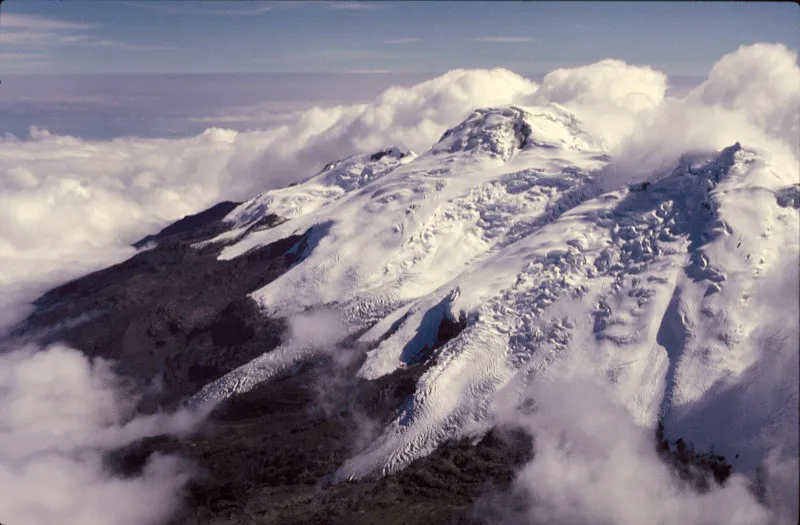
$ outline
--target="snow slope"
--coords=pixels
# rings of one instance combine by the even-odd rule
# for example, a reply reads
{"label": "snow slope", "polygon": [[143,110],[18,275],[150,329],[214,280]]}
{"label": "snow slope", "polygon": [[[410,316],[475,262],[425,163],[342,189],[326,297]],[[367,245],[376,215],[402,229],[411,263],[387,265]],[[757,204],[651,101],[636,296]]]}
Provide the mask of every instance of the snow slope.
{"label": "snow slope", "polygon": [[[349,159],[296,186],[265,193],[234,210],[228,217],[232,230],[214,240],[230,242],[219,257],[227,260],[295,233],[305,238],[292,249],[302,251],[301,260],[285,274],[251,295],[271,316],[293,317],[312,309],[329,309],[341,317],[331,341],[365,330],[359,339],[376,344],[357,374],[371,380],[408,365],[435,338],[441,316],[466,317],[467,328],[436,351],[435,360],[398,416],[364,452],[348,461],[337,474],[341,479],[397,470],[449,438],[480,434],[494,423],[497,404],[518,403],[533,384],[564,373],[565,366],[602,374],[612,392],[639,425],[652,428],[663,417],[670,435],[688,437],[699,448],[711,448],[734,460],[736,471],[752,472],[770,455],[797,462],[797,357],[798,175],[794,166],[777,165],[768,153],[736,144],[720,152],[684,156],[669,173],[641,174],[654,182],[601,193],[604,170],[610,160],[603,143],[586,132],[584,126],[561,105],[477,110],[420,157],[398,152]],[[332,348],[290,341],[203,388],[196,400],[219,399],[244,390],[312,355]],[[287,220],[270,229],[249,228],[271,213]]]}

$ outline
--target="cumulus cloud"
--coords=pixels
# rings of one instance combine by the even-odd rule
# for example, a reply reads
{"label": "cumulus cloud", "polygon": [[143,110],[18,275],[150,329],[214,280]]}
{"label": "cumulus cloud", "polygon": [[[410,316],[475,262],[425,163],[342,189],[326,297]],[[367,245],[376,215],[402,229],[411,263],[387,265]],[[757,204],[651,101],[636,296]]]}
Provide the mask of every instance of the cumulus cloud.
{"label": "cumulus cloud", "polygon": [[631,65],[619,60],[607,59],[587,66],[565,69],[558,69],[546,75],[540,88],[531,99],[533,104],[556,103],[566,106],[585,122],[590,132],[599,137],[612,147],[631,133],[642,113],[657,107],[663,102],[667,88],[667,75],[646,66]]}
{"label": "cumulus cloud", "polygon": [[682,98],[666,97],[667,76],[649,67],[630,65],[618,60],[605,60],[583,67],[556,70],[546,75],[540,88],[529,99],[529,103],[538,104],[552,102],[564,105],[584,121],[588,129],[606,142],[614,159],[611,168],[615,175],[607,180],[609,190],[672,164],[684,153],[715,151],[738,142],[767,151],[784,166],[796,165],[800,149],[800,70],[797,61],[797,53],[780,44],[756,44],[742,47],[720,59],[710,70],[707,80]]}
{"label": "cumulus cloud", "polygon": [[705,81],[687,96],[688,101],[726,109],[742,115],[751,123],[773,137],[781,138],[794,148],[796,153],[800,152],[800,69],[797,62],[798,54],[782,44],[760,44],[742,46],[738,50],[723,57],[714,65]]}
{"label": "cumulus cloud", "polygon": [[703,106],[684,100],[670,100],[648,114],[637,119],[631,133],[622,138],[612,150],[613,161],[607,169],[604,185],[605,189],[610,190],[630,182],[653,178],[665,173],[683,154],[705,154],[718,151],[737,142],[752,148],[758,148],[774,161],[776,168],[792,170],[797,164],[797,157],[785,141],[769,136],[765,131],[749,122],[745,115],[715,106]]}
{"label": "cumulus cloud", "polygon": [[133,410],[137,398],[112,371],[108,363],[100,359],[90,360],[79,351],[58,345],[42,349],[27,347],[0,355],[0,493],[0,517],[4,523],[44,524],[55,523],[131,524],[161,524],[175,509],[178,494],[190,475],[187,465],[173,457],[157,456],[150,460],[141,476],[126,479],[109,473],[104,466],[104,453],[149,435],[168,433],[183,434],[192,429],[203,414],[184,412],[137,417]]}
{"label": "cumulus cloud", "polygon": [[538,92],[537,96],[552,102],[563,104],[577,103],[582,104],[609,104],[635,112],[658,105],[663,100],[667,87],[667,78],[665,74],[646,66],[633,66],[619,60],[608,59],[590,65],[571,69],[558,69],[546,75]]}
{"label": "cumulus cloud", "polygon": [[608,190],[660,171],[675,163],[682,154],[717,151],[738,142],[767,151],[781,166],[796,166],[800,148],[800,70],[797,61],[797,53],[780,44],[757,44],[743,47],[721,58],[712,68],[706,81],[683,97],[667,97],[667,76],[649,67],[630,65],[618,60],[605,60],[583,67],[556,70],[546,75],[539,90],[529,98],[529,103],[538,104],[552,102],[562,104],[583,120],[589,131],[605,141],[613,159],[605,181]]}

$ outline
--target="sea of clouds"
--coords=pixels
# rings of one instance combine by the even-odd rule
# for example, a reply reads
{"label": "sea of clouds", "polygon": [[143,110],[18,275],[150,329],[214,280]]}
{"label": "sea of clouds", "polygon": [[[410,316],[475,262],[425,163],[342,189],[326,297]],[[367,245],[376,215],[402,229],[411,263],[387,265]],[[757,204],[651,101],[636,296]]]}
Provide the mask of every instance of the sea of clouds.
{"label": "sea of clouds", "polygon": [[[25,136],[6,133],[0,141],[0,333],[29,314],[31,301],[52,286],[122,260],[135,253],[129,244],[170,222],[223,200],[239,200],[310,177],[329,161],[394,146],[422,153],[477,107],[561,103],[585,121],[587,128],[605,141],[614,160],[605,177],[609,189],[667,167],[686,151],[718,150],[736,142],[763,149],[786,166],[798,166],[800,150],[800,70],[795,52],[779,44],[754,44],[720,58],[701,84],[682,96],[668,96],[668,76],[649,67],[608,60],[577,68],[555,70],[538,83],[507,70],[456,70],[409,87],[392,87],[367,103],[320,106],[286,112],[270,126],[249,132],[213,127],[197,135],[180,138],[120,138],[97,140],[55,134],[33,126]],[[133,409],[135,396],[113,372],[111,364],[63,346],[42,348],[11,346],[0,357],[0,522],[12,524],[77,523],[157,523],[172,511],[189,473],[177,458],[155,457],[140,478],[119,479],[103,469],[103,453],[147,435],[189,432],[202,415],[187,413],[140,416]],[[538,488],[535,497],[553,520],[579,524],[581,516],[598,516],[603,523],[640,523],[646,514],[617,515],[609,506],[626,502],[623,492],[609,500],[588,497],[591,491],[566,502],[559,495],[614,486],[616,473],[600,467],[585,485],[571,475],[586,474],[586,469],[569,472],[569,459],[560,448],[566,433],[588,452],[570,456],[580,463],[599,461],[584,455],[612,443],[585,441],[571,429],[576,422],[551,418],[553,427],[531,419],[530,427],[541,432],[544,462],[534,462],[519,474],[520,491],[546,477],[554,484]],[[629,472],[640,494],[663,512],[665,523],[697,519],[704,523],[760,522],[766,513],[737,482],[727,486],[725,495],[684,500],[649,453],[641,437],[620,422],[622,440],[641,468]],[[734,505],[731,521],[703,520],[702,508]],[[618,414],[598,397],[598,412]],[[678,512],[671,506],[685,504],[688,510]],[[584,406],[575,413],[589,417]]]}

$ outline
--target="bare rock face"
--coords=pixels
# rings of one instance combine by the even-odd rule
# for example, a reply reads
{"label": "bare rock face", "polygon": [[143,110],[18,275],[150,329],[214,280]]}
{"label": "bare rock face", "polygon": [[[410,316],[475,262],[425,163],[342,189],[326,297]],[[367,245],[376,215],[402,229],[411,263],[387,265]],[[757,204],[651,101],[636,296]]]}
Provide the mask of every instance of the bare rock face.
{"label": "bare rock face", "polygon": [[158,404],[171,404],[194,392],[208,382],[278,345],[285,327],[283,321],[264,317],[247,293],[264,285],[281,274],[295,259],[287,251],[300,237],[289,237],[270,246],[261,248],[233,261],[216,261],[221,246],[212,245],[199,249],[191,247],[192,243],[212,237],[222,229],[219,210],[230,210],[230,203],[222,203],[205,212],[182,220],[137,244],[157,244],[154,248],[139,253],[125,262],[72,281],[49,292],[35,302],[37,309],[11,335],[21,339],[35,339],[43,343],[63,341],[93,356],[100,356],[117,362],[119,371],[142,382],[159,381],[163,390]]}
{"label": "bare rock face", "polygon": [[109,465],[123,476],[137,474],[153,452],[177,453],[194,461],[200,472],[186,489],[184,509],[172,520],[174,525],[200,524],[370,523],[480,523],[471,506],[486,492],[508,488],[516,468],[532,457],[532,440],[524,433],[514,429],[495,429],[475,445],[466,440],[447,443],[428,456],[416,461],[395,476],[332,485],[327,476],[353,454],[370,431],[369,417],[387,416],[406,398],[405,382],[414,383],[421,370],[417,368],[400,371],[375,382],[336,385],[336,400],[350,399],[333,410],[321,408],[319,386],[331,365],[322,362],[307,366],[298,373],[264,383],[256,389],[230,399],[213,414],[203,432],[185,441],[165,437],[148,439],[120,451],[108,459]]}

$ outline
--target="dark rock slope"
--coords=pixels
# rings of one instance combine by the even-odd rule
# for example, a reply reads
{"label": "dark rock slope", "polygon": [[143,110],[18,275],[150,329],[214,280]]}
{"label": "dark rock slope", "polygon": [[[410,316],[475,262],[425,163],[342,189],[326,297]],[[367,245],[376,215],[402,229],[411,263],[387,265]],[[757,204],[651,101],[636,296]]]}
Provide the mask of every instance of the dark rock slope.
{"label": "dark rock slope", "polygon": [[[478,443],[450,443],[389,478],[332,485],[327,481],[331,473],[370,439],[394,415],[415,388],[417,379],[429,364],[425,360],[374,382],[355,379],[355,372],[368,349],[351,344],[341,350],[351,353],[350,365],[333,365],[323,360],[308,363],[218,407],[196,435],[182,441],[167,436],[147,439],[109,456],[108,467],[122,476],[136,474],[153,452],[174,453],[191,460],[198,472],[186,490],[184,507],[172,524],[329,523],[388,523],[475,522],[471,506],[485,491],[508,486],[516,466],[531,457],[531,439],[517,431],[497,429]],[[197,391],[204,384],[280,344],[285,328],[282,320],[266,318],[247,294],[281,275],[295,260],[291,247],[305,238],[301,235],[287,238],[230,261],[217,261],[220,245],[192,248],[190,244],[213,237],[223,229],[221,220],[235,203],[223,203],[197,215],[190,216],[137,243],[141,247],[155,245],[124,262],[60,286],[37,300],[35,312],[14,331],[13,337],[43,342],[64,341],[90,355],[114,360],[120,372],[142,383],[161,384],[143,403],[143,410],[173,405]],[[441,320],[437,347],[463,330],[463,321]],[[268,228],[280,221],[272,215],[251,228]]]}
{"label": "dark rock slope", "polygon": [[415,381],[416,370],[404,371],[375,384],[338,384],[337,396],[351,401],[335,405],[320,399],[320,390],[330,367],[323,362],[304,367],[298,374],[279,378],[230,401],[213,414],[203,432],[183,442],[170,438],[153,438],[118,452],[110,461],[114,469],[127,474],[137,473],[152,452],[174,452],[191,459],[200,470],[186,490],[185,506],[171,525],[201,524],[380,523],[481,523],[471,507],[483,494],[509,486],[515,467],[530,458],[531,442],[525,434],[512,430],[496,429],[475,445],[465,441],[445,445],[429,456],[416,461],[400,473],[386,478],[331,485],[327,477],[362,444],[375,428],[370,417],[390,413],[407,394],[407,383]]}
{"label": "dark rock slope", "polygon": [[11,334],[20,338],[34,338],[46,343],[62,340],[92,356],[101,356],[116,361],[121,372],[140,380],[160,381],[163,387],[162,402],[171,402],[193,393],[207,382],[221,375],[278,345],[284,328],[282,321],[265,318],[247,293],[261,287],[282,273],[295,260],[285,253],[300,237],[288,238],[231,261],[216,261],[219,248],[213,246],[197,250],[188,245],[196,239],[182,231],[175,237],[162,235],[156,247],[139,253],[127,261],[68,283],[49,292],[35,302],[36,311]]}

